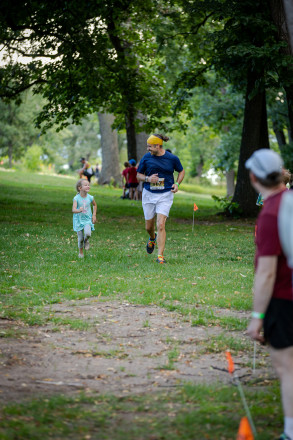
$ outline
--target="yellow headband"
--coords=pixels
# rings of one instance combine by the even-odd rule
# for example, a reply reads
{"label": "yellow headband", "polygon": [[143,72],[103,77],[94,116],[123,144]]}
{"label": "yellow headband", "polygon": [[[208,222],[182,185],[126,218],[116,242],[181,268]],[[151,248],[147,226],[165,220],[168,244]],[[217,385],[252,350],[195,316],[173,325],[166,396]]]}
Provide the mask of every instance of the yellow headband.
{"label": "yellow headband", "polygon": [[161,145],[163,144],[163,140],[160,138],[156,136],[152,135],[147,139],[147,144],[154,145],[158,144]]}

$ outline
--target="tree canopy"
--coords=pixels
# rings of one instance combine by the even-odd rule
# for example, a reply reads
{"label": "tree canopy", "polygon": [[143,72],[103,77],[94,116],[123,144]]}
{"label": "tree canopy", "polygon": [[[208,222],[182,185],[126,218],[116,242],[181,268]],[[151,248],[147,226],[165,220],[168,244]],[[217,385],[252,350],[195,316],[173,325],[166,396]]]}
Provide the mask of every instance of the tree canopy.
{"label": "tree canopy", "polygon": [[[239,149],[238,176],[234,201],[240,204],[245,215],[254,215],[255,209],[253,189],[248,191],[248,175],[244,168],[245,159],[257,148],[269,147],[268,114],[271,118],[278,141],[287,126],[290,140],[293,124],[293,88],[292,59],[283,8],[279,8],[280,0],[248,0],[240,2],[236,0],[177,0],[173,1],[145,0],[77,1],[39,0],[18,1],[12,5],[8,0],[2,0],[0,7],[0,40],[2,44],[3,61],[0,70],[0,98],[19,100],[20,93],[29,88],[45,98],[44,105],[37,118],[37,125],[44,131],[55,124],[60,130],[71,122],[78,123],[88,114],[104,111],[115,115],[115,127],[125,127],[127,133],[128,157],[136,158],[136,131],[179,126],[181,117],[186,127],[194,120],[202,134],[202,127],[210,127],[215,136],[219,138],[214,156],[214,165],[227,170],[237,164],[237,153]],[[281,118],[276,99],[283,92],[288,108]],[[197,150],[197,159],[202,162],[202,154]]]}

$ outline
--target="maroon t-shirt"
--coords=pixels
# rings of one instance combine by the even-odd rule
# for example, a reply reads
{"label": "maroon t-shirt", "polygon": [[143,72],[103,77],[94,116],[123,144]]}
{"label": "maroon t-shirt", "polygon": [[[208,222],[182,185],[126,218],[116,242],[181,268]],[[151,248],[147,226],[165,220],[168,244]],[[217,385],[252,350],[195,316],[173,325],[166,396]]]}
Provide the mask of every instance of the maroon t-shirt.
{"label": "maroon t-shirt", "polygon": [[283,193],[287,189],[271,196],[265,200],[263,207],[257,219],[256,246],[255,264],[257,268],[258,258],[262,256],[272,256],[277,255],[278,257],[276,278],[272,297],[282,299],[293,300],[292,277],[292,270],[288,267],[286,258],[281,247],[278,231],[278,214],[281,198]]}
{"label": "maroon t-shirt", "polygon": [[125,168],[122,172],[122,174],[121,172],[122,176],[124,176],[127,181],[127,176],[129,168]]}
{"label": "maroon t-shirt", "polygon": [[137,173],[137,171],[136,167],[131,167],[127,169],[128,173],[128,182],[131,183],[138,183],[138,181],[136,177]]}

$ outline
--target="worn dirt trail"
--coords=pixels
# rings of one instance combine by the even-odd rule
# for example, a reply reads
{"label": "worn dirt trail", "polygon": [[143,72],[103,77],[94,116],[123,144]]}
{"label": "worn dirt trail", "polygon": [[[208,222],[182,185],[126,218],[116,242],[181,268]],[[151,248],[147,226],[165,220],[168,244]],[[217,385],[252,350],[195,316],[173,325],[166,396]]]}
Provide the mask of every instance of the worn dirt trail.
{"label": "worn dirt trail", "polygon": [[[0,319],[0,398],[2,403],[58,393],[70,394],[81,390],[119,395],[151,392],[180,386],[182,382],[205,383],[219,382],[227,385],[231,379],[226,371],[226,361],[224,353],[214,354],[206,353],[205,346],[213,336],[227,333],[219,327],[193,327],[177,313],[167,311],[156,306],[144,306],[115,301],[106,301],[94,297],[84,300],[52,305],[45,310],[59,317],[84,320],[90,323],[90,329],[86,331],[71,330],[67,328],[56,331],[52,325],[41,327],[29,327],[22,324]],[[252,378],[260,382],[265,381],[274,376],[269,361],[266,357],[266,350],[259,346],[257,355],[258,363],[256,372],[252,375],[252,359],[243,354],[234,358],[239,376],[248,380]],[[235,337],[246,337],[240,332],[229,332]],[[240,319],[248,316],[244,313],[238,313]],[[232,313],[226,309],[217,313]],[[9,333],[18,335],[9,338]]]}

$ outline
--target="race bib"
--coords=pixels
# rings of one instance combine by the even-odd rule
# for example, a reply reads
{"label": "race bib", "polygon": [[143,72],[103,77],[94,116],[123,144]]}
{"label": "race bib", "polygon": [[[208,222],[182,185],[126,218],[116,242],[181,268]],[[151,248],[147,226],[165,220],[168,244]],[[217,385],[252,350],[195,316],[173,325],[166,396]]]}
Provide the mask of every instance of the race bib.
{"label": "race bib", "polygon": [[150,189],[153,190],[164,190],[165,188],[165,182],[164,184],[165,178],[159,178],[158,182],[154,183],[150,183]]}

